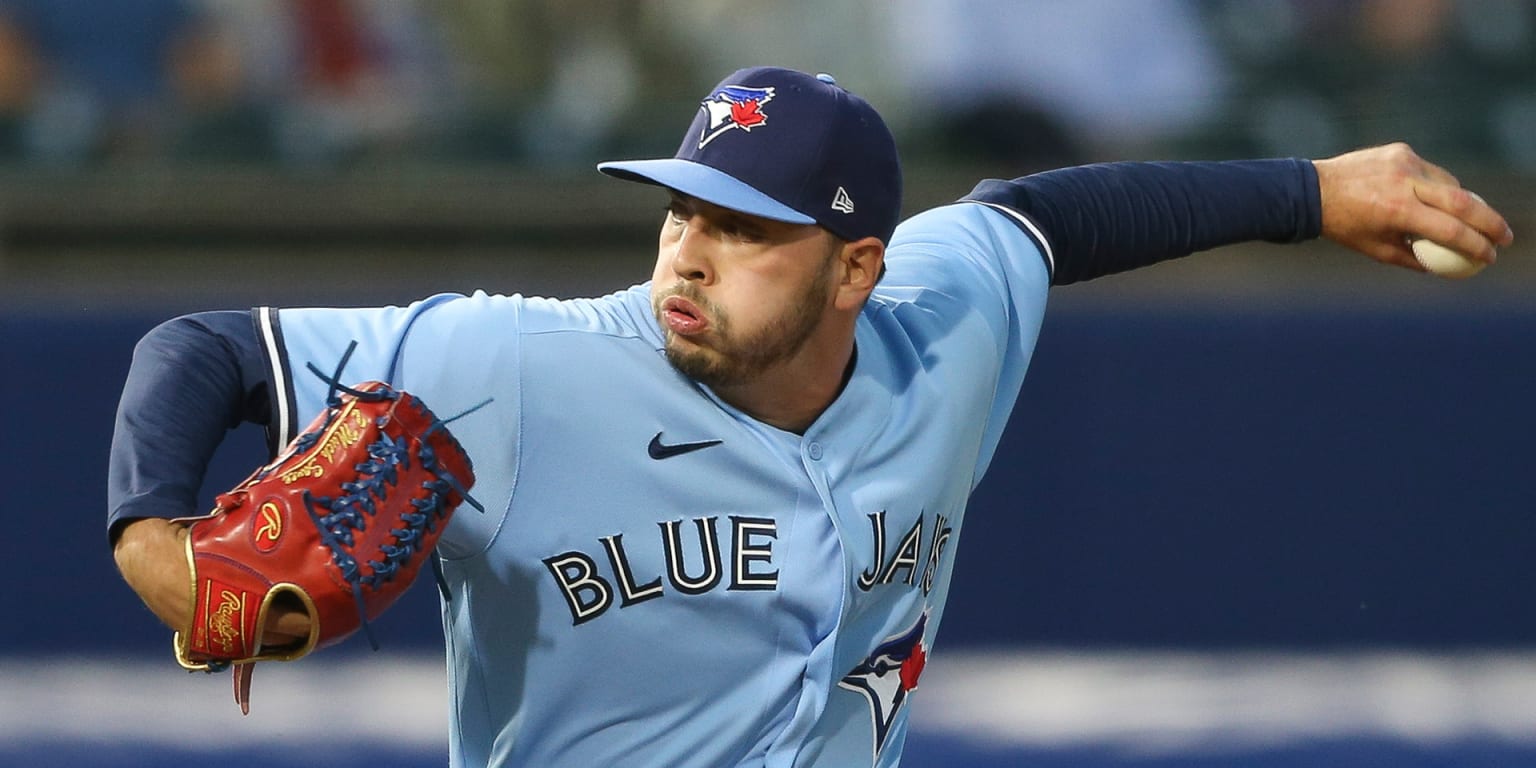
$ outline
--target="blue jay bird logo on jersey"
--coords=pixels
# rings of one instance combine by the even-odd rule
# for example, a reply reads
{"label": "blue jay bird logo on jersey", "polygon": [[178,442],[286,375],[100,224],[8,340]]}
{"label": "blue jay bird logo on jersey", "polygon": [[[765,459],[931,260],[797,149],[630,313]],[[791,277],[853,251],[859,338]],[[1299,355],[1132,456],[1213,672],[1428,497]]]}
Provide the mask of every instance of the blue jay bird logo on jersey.
{"label": "blue jay bird logo on jersey", "polygon": [[736,128],[747,131],[766,123],[767,115],[761,110],[764,105],[773,99],[775,90],[771,87],[753,87],[733,85],[722,85],[700,103],[707,115],[707,121],[698,144],[700,150],[721,134]]}
{"label": "blue jay bird logo on jersey", "polygon": [[891,727],[911,692],[917,688],[919,678],[926,663],[927,653],[923,641],[928,615],[926,609],[912,627],[887,639],[839,682],[839,686],[862,694],[870,705],[873,724],[874,752],[877,759],[884,746]]}

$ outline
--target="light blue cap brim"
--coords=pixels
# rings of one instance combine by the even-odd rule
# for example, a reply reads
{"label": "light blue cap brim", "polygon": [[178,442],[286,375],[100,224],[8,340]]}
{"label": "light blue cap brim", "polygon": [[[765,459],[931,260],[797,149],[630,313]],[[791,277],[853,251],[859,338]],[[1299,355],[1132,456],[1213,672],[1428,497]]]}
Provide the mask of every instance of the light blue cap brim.
{"label": "light blue cap brim", "polygon": [[686,195],[735,211],[772,220],[798,224],[817,224],[815,219],[783,204],[730,175],[707,165],[679,158],[605,162],[598,165],[598,169],[604,173],[618,178],[668,187]]}

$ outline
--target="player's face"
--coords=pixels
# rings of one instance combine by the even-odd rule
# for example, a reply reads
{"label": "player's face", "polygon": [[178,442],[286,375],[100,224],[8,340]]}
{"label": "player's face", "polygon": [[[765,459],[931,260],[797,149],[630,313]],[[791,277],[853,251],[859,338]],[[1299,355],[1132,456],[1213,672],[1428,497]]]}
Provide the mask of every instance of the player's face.
{"label": "player's face", "polygon": [[841,243],[819,226],[790,224],[749,216],[683,196],[674,196],[662,227],[652,289],[653,308],[666,339],[666,354],[674,366],[690,377],[714,387],[744,384],[800,352],[816,335],[830,306],[833,268]]}

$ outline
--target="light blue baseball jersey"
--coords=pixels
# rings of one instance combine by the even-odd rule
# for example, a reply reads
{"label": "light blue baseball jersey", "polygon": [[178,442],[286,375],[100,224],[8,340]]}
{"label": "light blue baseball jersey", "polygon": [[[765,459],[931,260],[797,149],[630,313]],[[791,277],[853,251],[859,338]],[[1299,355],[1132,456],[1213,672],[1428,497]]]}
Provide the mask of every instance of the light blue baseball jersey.
{"label": "light blue baseball jersey", "polygon": [[419,396],[442,417],[491,401],[450,426],[472,457],[478,478],[472,492],[486,512],[460,507],[439,546],[446,592],[442,605],[451,691],[451,761],[454,766],[894,766],[900,759],[910,703],[940,623],[968,497],[981,479],[1009,417],[1039,331],[1049,282],[1047,245],[1017,214],[999,207],[964,202],[923,213],[899,227],[887,252],[888,272],[857,322],[855,367],[844,391],[802,436],[760,423],[670,367],[645,284],[598,299],[560,301],[516,296],[437,296],[404,308],[260,310],[264,341],[283,368],[272,371],[279,424],[320,411],[328,386],[305,367],[332,370],[350,343],[358,343],[343,380],[382,379]]}

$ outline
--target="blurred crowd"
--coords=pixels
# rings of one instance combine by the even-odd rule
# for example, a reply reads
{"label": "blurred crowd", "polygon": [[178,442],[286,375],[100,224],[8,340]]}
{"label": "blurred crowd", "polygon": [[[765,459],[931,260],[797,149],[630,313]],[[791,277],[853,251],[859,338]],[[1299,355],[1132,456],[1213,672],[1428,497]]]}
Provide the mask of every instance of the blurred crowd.
{"label": "blurred crowd", "polygon": [[725,73],[744,65],[774,63],[833,73],[876,103],[895,124],[908,156],[963,162],[1006,162],[1023,169],[1112,157],[1256,154],[1317,155],[1400,137],[1447,161],[1536,170],[1536,3],[1520,0],[785,0],[768,3],[704,0],[0,0],[0,164],[72,168],[131,162],[251,163],[324,168],[369,161],[549,165],[670,149],[699,95]]}

